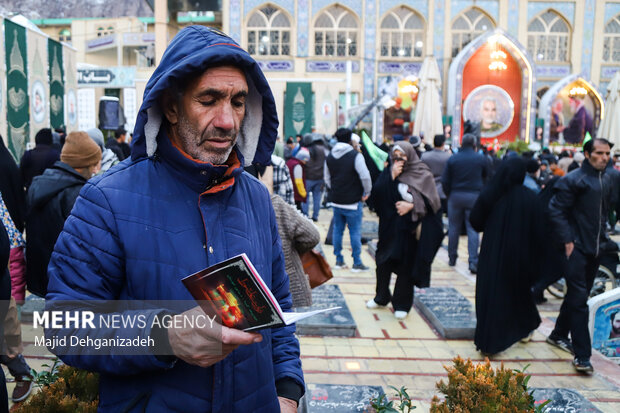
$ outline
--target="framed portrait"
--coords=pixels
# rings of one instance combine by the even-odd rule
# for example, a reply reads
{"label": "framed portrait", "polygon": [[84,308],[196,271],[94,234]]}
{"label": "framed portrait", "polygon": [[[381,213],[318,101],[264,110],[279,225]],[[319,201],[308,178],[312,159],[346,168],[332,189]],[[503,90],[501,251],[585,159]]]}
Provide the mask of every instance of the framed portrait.
{"label": "framed portrait", "polygon": [[43,84],[40,80],[36,80],[32,86],[31,95],[32,117],[36,123],[43,123],[46,118],[46,109],[47,105],[45,89]]}
{"label": "framed portrait", "polygon": [[463,107],[463,116],[465,121],[470,121],[480,123],[481,138],[492,138],[500,135],[510,127],[514,117],[514,103],[509,94],[503,89],[494,85],[481,85],[470,92],[466,98]]}

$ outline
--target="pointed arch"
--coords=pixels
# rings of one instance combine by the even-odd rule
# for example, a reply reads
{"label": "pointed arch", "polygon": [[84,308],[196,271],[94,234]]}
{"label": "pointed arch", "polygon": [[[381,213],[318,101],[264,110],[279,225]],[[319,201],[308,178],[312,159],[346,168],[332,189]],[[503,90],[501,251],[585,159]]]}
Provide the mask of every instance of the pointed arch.
{"label": "pointed arch", "polygon": [[496,23],[494,19],[482,9],[474,6],[462,12],[456,16],[451,25],[452,41],[452,58],[456,57],[461,50],[474,39],[483,33],[496,27]]}
{"label": "pointed arch", "polygon": [[388,11],[383,17],[380,22],[379,31],[380,42],[379,47],[379,56],[382,58],[390,58],[414,60],[422,60],[424,57],[424,52],[426,28],[426,22],[423,16],[415,10],[405,5],[401,5]]}
{"label": "pointed arch", "polygon": [[535,16],[528,24],[528,34],[527,47],[529,52],[537,62],[544,62],[565,63],[570,62],[571,26],[567,19],[554,9],[548,9]]}
{"label": "pointed arch", "polygon": [[620,13],[609,20],[606,24],[604,29],[603,48],[603,63],[620,63]]}
{"label": "pointed arch", "polygon": [[360,24],[358,16],[353,11],[338,3],[328,6],[319,12],[313,23],[314,55],[319,56],[344,57],[351,57],[358,56],[359,52],[360,30]]}
{"label": "pointed arch", "polygon": [[271,3],[266,3],[256,8],[248,14],[246,21],[246,44],[248,53],[252,55],[267,56],[287,56],[291,55],[292,46],[291,25],[292,18],[285,10]]}

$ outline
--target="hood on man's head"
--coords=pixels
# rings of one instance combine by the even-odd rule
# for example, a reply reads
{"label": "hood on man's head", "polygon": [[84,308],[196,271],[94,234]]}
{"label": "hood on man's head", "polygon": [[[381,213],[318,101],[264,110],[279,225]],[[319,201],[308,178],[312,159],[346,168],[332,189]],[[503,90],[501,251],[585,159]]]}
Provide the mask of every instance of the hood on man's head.
{"label": "hood on man's head", "polygon": [[156,151],[159,132],[165,118],[160,106],[160,98],[167,89],[185,79],[204,73],[208,68],[225,65],[237,66],[245,73],[249,91],[246,101],[246,112],[237,144],[244,158],[245,166],[253,163],[267,165],[270,161],[277,135],[278,120],[274,98],[262,71],[255,60],[232,39],[218,30],[202,26],[189,26],[178,33],[167,48],[159,65],[149,80],[145,89],[143,101],[138,114],[133,136],[132,159],[138,159],[142,157],[151,157]]}
{"label": "hood on man's head", "polygon": [[52,132],[50,128],[43,128],[36,133],[35,138],[35,142],[38,146],[38,144],[48,145],[52,145],[53,141]]}
{"label": "hood on man's head", "polygon": [[86,131],[86,132],[95,143],[99,146],[102,151],[104,150],[104,136],[101,130],[97,128],[92,128]]}

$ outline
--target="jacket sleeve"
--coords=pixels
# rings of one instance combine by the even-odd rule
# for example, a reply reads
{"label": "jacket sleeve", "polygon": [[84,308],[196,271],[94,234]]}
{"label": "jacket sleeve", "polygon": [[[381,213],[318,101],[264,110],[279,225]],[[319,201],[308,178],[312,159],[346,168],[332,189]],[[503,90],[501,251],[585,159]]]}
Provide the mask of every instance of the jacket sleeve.
{"label": "jacket sleeve", "polygon": [[355,159],[355,168],[358,174],[363,187],[363,196],[367,196],[370,195],[372,188],[372,180],[367,166],[363,156],[360,152]]}
{"label": "jacket sleeve", "polygon": [[[125,281],[123,250],[118,236],[115,217],[103,192],[91,183],[87,183],[82,189],[73,209],[58,239],[48,267],[49,284],[46,299],[46,309],[64,309],[67,305],[73,310],[87,310],[93,308],[96,301],[117,300]],[[118,351],[100,355],[84,354],[69,348],[56,348],[55,351],[66,364],[93,371],[115,374],[135,374],[146,371],[173,367],[174,361],[164,362],[151,355],[122,354]],[[45,329],[46,336],[75,337],[82,339],[113,338],[118,337],[128,339],[136,338],[147,339],[151,336],[151,328],[154,318],[165,311],[158,309],[125,311],[122,315],[140,315],[146,320],[145,329],[136,324],[133,328],[112,329],[102,328],[75,328]]]}
{"label": "jacket sleeve", "polygon": [[447,162],[444,170],[441,177],[441,182],[443,190],[446,196],[450,196],[449,195],[451,191],[451,163],[449,159]]}
{"label": "jacket sleeve", "polygon": [[318,230],[311,220],[302,215],[290,205],[286,205],[288,214],[294,222],[294,240],[295,250],[300,254],[310,250],[316,246],[320,241],[320,235]]}
{"label": "jacket sleeve", "polygon": [[549,203],[549,216],[559,240],[562,244],[570,243],[575,241],[575,235],[569,221],[569,214],[571,209],[575,203],[575,188],[572,180],[567,176],[560,179],[554,187],[555,194],[551,199]]}
{"label": "jacket sleeve", "polygon": [[[303,390],[305,387],[301,365],[299,343],[295,335],[295,325],[286,326],[272,329],[272,354],[275,382],[283,380],[294,381]],[[272,292],[279,303],[284,312],[290,311],[292,306],[292,299],[289,287],[289,279],[285,271],[284,258],[280,238],[278,234],[275,214],[272,207],[269,205],[272,240]]]}

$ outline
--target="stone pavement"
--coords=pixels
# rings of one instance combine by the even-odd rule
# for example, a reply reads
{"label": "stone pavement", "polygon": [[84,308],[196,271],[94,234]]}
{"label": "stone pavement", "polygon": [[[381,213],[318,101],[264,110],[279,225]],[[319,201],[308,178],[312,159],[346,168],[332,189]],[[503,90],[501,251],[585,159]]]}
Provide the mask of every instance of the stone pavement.
{"label": "stone pavement", "polygon": [[[300,336],[303,367],[307,383],[381,385],[388,394],[392,393],[388,385],[397,387],[406,386],[420,413],[429,411],[431,398],[436,394],[435,383],[447,376],[443,366],[450,365],[453,358],[458,355],[480,362],[484,360],[471,340],[443,340],[415,307],[404,321],[396,320],[390,307],[369,311],[364,302],[374,297],[375,279],[374,262],[364,245],[362,259],[372,269],[364,273],[353,273],[348,270],[334,270],[334,279],[329,282],[339,284],[357,325],[357,337],[349,338]],[[501,363],[510,368],[521,369],[529,365],[527,370],[532,376],[530,387],[552,387],[575,389],[603,412],[620,412],[620,367],[595,354],[592,360],[596,371],[591,377],[578,375],[570,364],[573,356],[545,343],[546,336],[553,327],[561,301],[545,293],[549,301],[538,308],[544,321],[528,344],[518,343],[490,359],[496,367]],[[456,267],[448,267],[447,249],[441,248],[433,265],[431,287],[454,287],[474,304],[475,296],[475,278],[467,270],[467,238],[462,236],[459,245],[459,260]],[[324,241],[332,212],[323,209],[318,224]],[[350,268],[352,264],[348,234],[345,230],[343,258]],[[331,246],[323,246],[329,264],[335,264]],[[376,220],[375,216],[365,210],[365,220]]]}
{"label": "stone pavement", "polygon": [[[303,367],[307,383],[379,385],[391,395],[388,385],[406,386],[420,413],[428,411],[432,397],[436,394],[435,383],[447,376],[443,366],[451,364],[452,358],[458,355],[477,361],[484,361],[471,340],[446,340],[441,338],[415,308],[404,321],[397,321],[389,308],[366,310],[365,302],[374,297],[375,280],[374,262],[364,246],[363,261],[372,269],[364,273],[353,273],[348,270],[334,270],[335,277],[331,282],[339,285],[358,327],[354,338],[300,336]],[[549,302],[539,307],[544,322],[535,333],[532,341],[526,344],[519,343],[492,358],[493,365],[503,362],[508,367],[522,369],[529,364],[527,371],[533,376],[530,382],[531,387],[550,387],[575,389],[603,412],[620,412],[620,367],[608,362],[600,356],[594,356],[592,360],[596,370],[592,377],[577,375],[572,367],[570,355],[545,343],[545,338],[553,326],[561,301],[547,294]],[[462,236],[459,248],[460,260],[454,268],[448,266],[447,251],[441,248],[433,266],[431,286],[452,286],[474,303],[475,278],[467,270],[466,238]],[[24,354],[32,368],[41,371],[43,364],[51,364],[51,355],[33,345],[35,335],[42,334],[26,327],[23,332]],[[324,241],[332,212],[324,208],[320,214],[319,227]],[[348,235],[345,231],[345,263],[352,265]],[[335,263],[331,245],[323,247],[330,265]],[[374,216],[365,211],[365,219],[376,220]],[[8,390],[10,395],[15,384],[9,383]]]}

